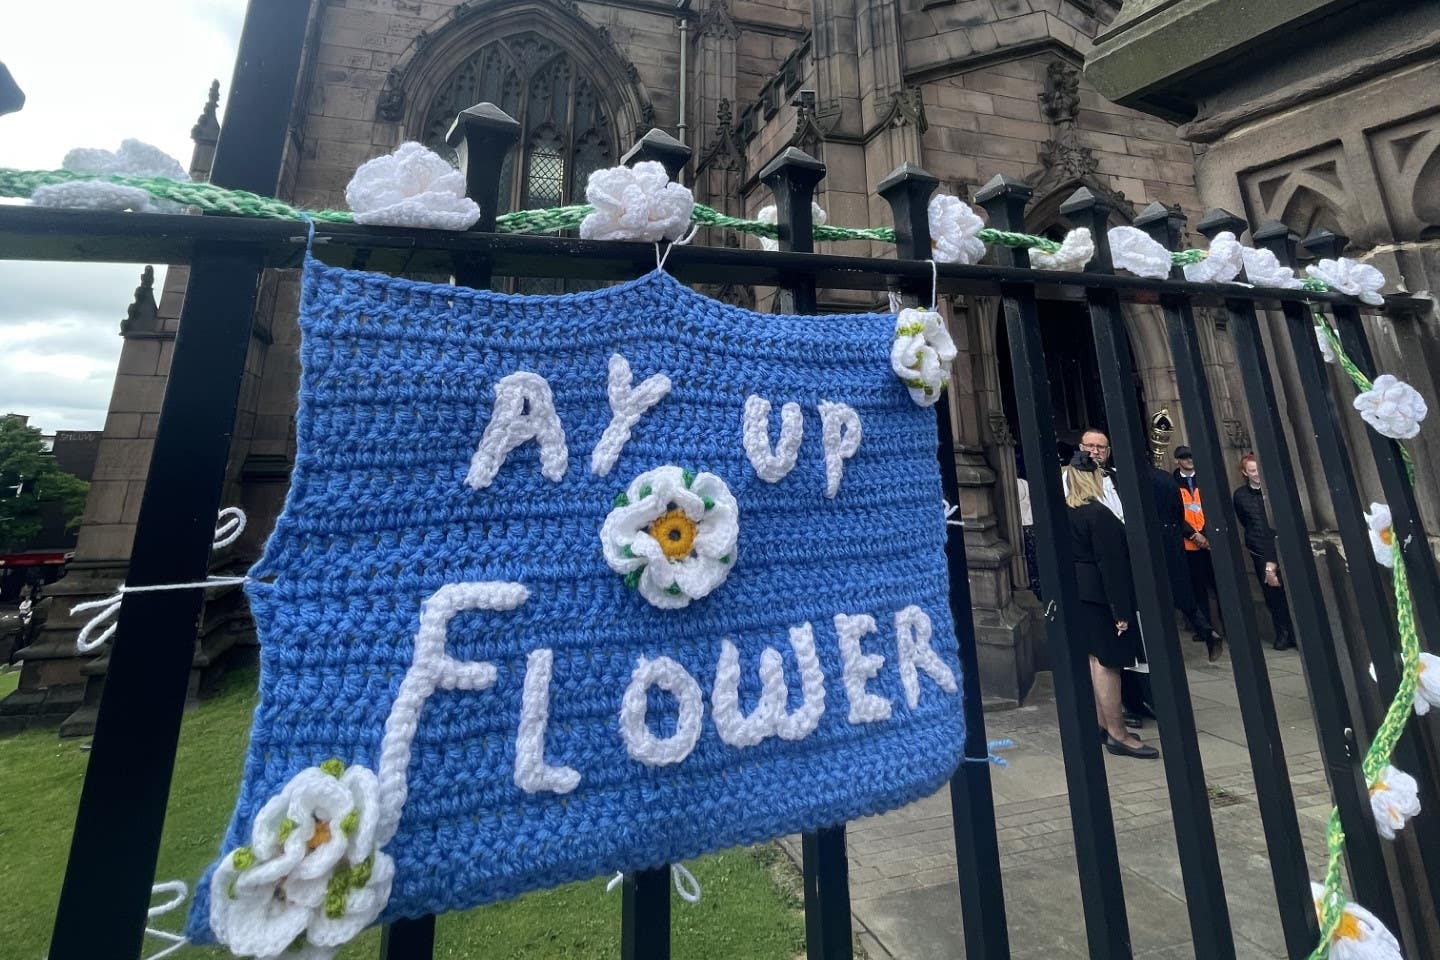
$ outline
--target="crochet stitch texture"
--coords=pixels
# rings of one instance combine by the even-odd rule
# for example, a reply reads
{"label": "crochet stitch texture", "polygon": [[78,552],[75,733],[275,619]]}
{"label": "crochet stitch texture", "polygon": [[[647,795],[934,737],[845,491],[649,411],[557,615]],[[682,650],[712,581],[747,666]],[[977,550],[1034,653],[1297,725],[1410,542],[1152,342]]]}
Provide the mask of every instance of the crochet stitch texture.
{"label": "crochet stitch texture", "polygon": [[[512,609],[464,610],[447,623],[446,655],[495,665],[493,686],[434,690],[420,711],[406,771],[408,791],[396,834],[382,848],[394,862],[393,890],[380,921],[459,909],[607,872],[640,869],[847,820],[905,804],[938,789],[961,760],[964,726],[947,579],[933,409],[916,406],[890,368],[893,315],[806,317],[758,314],[710,301],[662,272],[579,296],[516,296],[415,282],[328,267],[312,259],[305,264],[296,466],[285,508],[246,589],[262,643],[261,688],[237,807],[220,854],[247,844],[257,811],[299,772],[332,759],[377,770],[386,723],[413,658],[423,602],[447,584],[500,581],[523,585],[529,596]],[[639,474],[670,464],[721,478],[738,502],[739,532],[734,568],[713,592],[678,610],[654,607],[605,563],[599,532],[618,495]],[[703,692],[703,720],[695,747],[681,761],[654,767],[628,753],[620,717],[632,673],[663,657],[680,664]],[[497,381],[523,370],[547,380],[570,454],[559,480],[547,477],[534,439],[510,450],[489,485],[476,489],[465,478],[495,406]],[[606,476],[591,471],[591,453],[613,419],[606,377],[617,352],[640,381],[664,373],[672,388],[639,416]],[[779,438],[782,406],[798,404],[803,432],[793,469],[774,479],[758,476],[743,439],[748,397],[769,401],[771,436]],[[717,730],[714,700],[723,659],[722,711],[734,723],[732,644],[739,654],[739,714],[774,709],[774,650],[783,664],[787,714],[808,710],[757,743]],[[532,661],[550,672],[543,763],[573,770],[558,788],[521,789],[540,781],[532,755],[517,769],[517,740],[536,741],[535,723],[521,731],[522,699],[547,677],[526,675]],[[830,498],[820,409],[846,403],[863,422],[863,436]],[[651,686],[645,701],[649,733],[670,738],[683,711],[675,696]],[[858,679],[847,676],[838,627],[873,618],[875,631],[845,627],[867,659]],[[209,875],[199,886],[187,930],[194,940],[211,941]],[[915,616],[930,617],[932,659],[917,651]],[[814,721],[814,659],[824,674],[823,713]],[[865,696],[888,700],[888,711],[850,703],[852,681]]]}

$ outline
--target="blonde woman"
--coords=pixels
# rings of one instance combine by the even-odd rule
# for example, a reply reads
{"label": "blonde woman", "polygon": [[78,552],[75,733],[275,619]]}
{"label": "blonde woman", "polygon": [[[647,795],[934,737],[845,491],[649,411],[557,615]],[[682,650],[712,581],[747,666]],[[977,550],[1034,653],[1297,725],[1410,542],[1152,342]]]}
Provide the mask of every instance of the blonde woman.
{"label": "blonde woman", "polygon": [[1137,631],[1130,630],[1130,621],[1136,608],[1124,528],[1120,520],[1104,504],[1103,475],[1089,453],[1080,450],[1061,471],[1072,535],[1072,547],[1080,609],[1069,619],[1075,640],[1085,643],[1089,656],[1098,717],[1107,750],[1116,755],[1147,759],[1157,758],[1160,754],[1124,726],[1121,704],[1121,670],[1137,661]]}

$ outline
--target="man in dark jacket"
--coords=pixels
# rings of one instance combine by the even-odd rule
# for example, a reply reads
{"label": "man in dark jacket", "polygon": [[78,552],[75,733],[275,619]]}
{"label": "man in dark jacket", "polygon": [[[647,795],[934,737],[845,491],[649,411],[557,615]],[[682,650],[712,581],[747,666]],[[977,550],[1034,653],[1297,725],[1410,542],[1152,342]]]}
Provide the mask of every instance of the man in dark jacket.
{"label": "man in dark jacket", "polygon": [[1278,561],[1275,543],[1276,535],[1267,518],[1258,464],[1254,455],[1248,454],[1241,460],[1242,472],[1246,481],[1233,492],[1234,513],[1244,529],[1244,543],[1262,588],[1275,631],[1274,649],[1283,650],[1295,647],[1294,634],[1285,593],[1278,576]]}

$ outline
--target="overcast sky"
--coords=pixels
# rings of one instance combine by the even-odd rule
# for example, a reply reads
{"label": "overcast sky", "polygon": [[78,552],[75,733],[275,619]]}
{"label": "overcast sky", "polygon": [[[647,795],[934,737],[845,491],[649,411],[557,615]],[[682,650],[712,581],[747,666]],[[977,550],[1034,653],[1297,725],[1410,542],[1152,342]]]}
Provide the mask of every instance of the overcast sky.
{"label": "overcast sky", "polygon": [[[136,138],[161,148],[188,168],[191,150],[190,129],[202,109],[211,79],[220,79],[222,117],[246,0],[68,0],[61,4],[3,2],[0,56],[28,97],[23,110],[0,117],[0,166],[23,169],[56,169],[69,149],[82,146],[116,149],[124,138]],[[105,265],[0,261],[0,412],[30,414],[31,423],[46,429],[99,429],[103,424],[121,344],[119,323],[138,283],[143,264]],[[165,269],[157,263],[157,296]]]}

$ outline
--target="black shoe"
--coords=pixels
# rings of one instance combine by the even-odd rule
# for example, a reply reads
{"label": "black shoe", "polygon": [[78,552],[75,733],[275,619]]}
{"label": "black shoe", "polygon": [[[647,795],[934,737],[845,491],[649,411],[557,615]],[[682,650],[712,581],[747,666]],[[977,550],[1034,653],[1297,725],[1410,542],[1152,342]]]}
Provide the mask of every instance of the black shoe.
{"label": "black shoe", "polygon": [[1142,729],[1144,725],[1143,718],[1138,714],[1126,711],[1123,715],[1123,720],[1126,727],[1130,729]]}
{"label": "black shoe", "polygon": [[1277,637],[1272,646],[1272,649],[1279,651],[1294,649],[1296,645],[1293,635],[1288,632]]}
{"label": "black shoe", "polygon": [[1220,657],[1224,648],[1224,639],[1218,632],[1212,631],[1212,637],[1206,640],[1207,652],[1207,659],[1209,663],[1215,663]]}
{"label": "black shoe", "polygon": [[1107,736],[1104,747],[1112,754],[1119,756],[1126,756],[1139,759],[1155,759],[1160,756],[1159,751],[1154,747],[1143,744],[1137,748],[1133,748],[1111,737]]}

